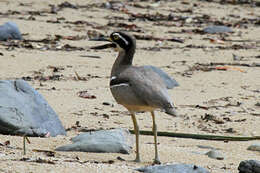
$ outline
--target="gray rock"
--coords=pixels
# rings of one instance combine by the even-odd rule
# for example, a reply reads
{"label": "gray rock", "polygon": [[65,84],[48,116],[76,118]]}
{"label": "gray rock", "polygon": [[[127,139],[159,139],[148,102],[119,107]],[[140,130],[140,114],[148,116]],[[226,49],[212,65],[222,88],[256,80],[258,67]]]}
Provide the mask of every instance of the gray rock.
{"label": "gray rock", "polygon": [[197,145],[198,148],[206,149],[217,150],[219,149],[211,146],[205,145]]}
{"label": "gray rock", "polygon": [[78,151],[87,152],[108,153],[118,153],[129,154],[132,147],[131,146],[131,140],[129,131],[125,129],[113,129],[111,130],[103,130],[92,132],[88,132],[82,133],[79,135],[73,138],[72,139],[73,144],[66,145],[59,147],[54,150],[58,151]]}
{"label": "gray rock", "polygon": [[260,173],[260,161],[254,160],[244,160],[246,161],[241,161],[238,168],[239,172],[240,173]]}
{"label": "gray rock", "polygon": [[223,155],[220,151],[216,150],[215,151],[214,149],[210,151],[205,154],[206,155],[211,158],[219,160],[224,160],[224,156]]}
{"label": "gray rock", "polygon": [[254,144],[250,145],[247,149],[247,150],[256,151],[260,151],[260,144]]}
{"label": "gray rock", "polygon": [[150,69],[157,73],[163,80],[164,81],[167,88],[167,89],[171,89],[175,87],[179,86],[179,84],[176,80],[172,78],[166,73],[160,69],[156,67],[147,65],[146,66],[142,66],[146,69]]}
{"label": "gray rock", "polygon": [[254,105],[260,107],[260,102],[258,102]]}
{"label": "gray rock", "polygon": [[211,34],[222,33],[228,33],[233,32],[231,28],[224,26],[209,26],[205,28],[204,27],[203,32]]}
{"label": "gray rock", "polygon": [[6,22],[5,24],[1,25],[0,26],[0,41],[5,41],[9,39],[20,40],[22,40],[22,36],[17,25],[13,22]]}
{"label": "gray rock", "polygon": [[4,134],[17,135],[38,136],[44,136],[47,134],[51,136],[66,135],[65,130],[60,121],[57,115],[44,98],[26,82],[22,80],[0,80],[0,133]]}
{"label": "gray rock", "polygon": [[209,171],[207,169],[190,164],[174,164],[170,165],[166,165],[150,166],[149,166],[136,169],[137,171],[147,173],[209,173]]}
{"label": "gray rock", "polygon": [[237,54],[232,54],[233,56],[233,60],[236,61],[240,61],[244,59],[244,57],[236,55]]}

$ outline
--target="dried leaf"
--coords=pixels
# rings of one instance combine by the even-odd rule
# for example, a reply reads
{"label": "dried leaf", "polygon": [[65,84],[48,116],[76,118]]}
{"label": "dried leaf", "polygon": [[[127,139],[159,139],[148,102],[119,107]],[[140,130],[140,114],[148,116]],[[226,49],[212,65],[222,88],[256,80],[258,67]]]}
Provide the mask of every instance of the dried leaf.
{"label": "dried leaf", "polygon": [[46,153],[45,154],[50,157],[54,157],[55,156],[55,152],[53,151],[48,150],[36,149],[31,150],[34,152]]}
{"label": "dried leaf", "polygon": [[9,146],[10,145],[10,141],[8,140],[4,142],[5,147],[6,146]]}
{"label": "dried leaf", "polygon": [[219,70],[234,70],[242,72],[245,72],[245,70],[243,70],[237,67],[227,66],[217,66],[216,69]]}
{"label": "dried leaf", "polygon": [[55,164],[55,162],[53,162],[53,161],[40,158],[35,158],[37,159],[31,158],[22,158],[18,160],[20,161],[31,162],[42,163],[51,164]]}
{"label": "dried leaf", "polygon": [[76,78],[74,79],[78,80],[87,81],[88,79],[89,78],[79,76],[79,75],[75,70],[74,72],[76,76]]}
{"label": "dried leaf", "polygon": [[219,39],[215,39],[209,38],[210,42],[216,44],[225,44],[225,42],[224,41]]}
{"label": "dried leaf", "polygon": [[89,94],[87,91],[81,91],[77,93],[79,97],[81,97],[87,99],[96,99],[96,96],[94,95]]}

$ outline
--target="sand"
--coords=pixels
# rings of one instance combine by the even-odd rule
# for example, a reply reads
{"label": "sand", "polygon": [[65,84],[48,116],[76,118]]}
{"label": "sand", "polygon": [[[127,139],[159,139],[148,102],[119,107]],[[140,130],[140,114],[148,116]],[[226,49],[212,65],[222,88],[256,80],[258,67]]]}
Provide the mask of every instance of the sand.
{"label": "sand", "polygon": [[[107,35],[114,31],[122,28],[109,26],[104,28],[109,22],[136,24],[141,32],[129,32],[138,35],[148,35],[159,38],[178,38],[184,40],[184,44],[162,40],[137,40],[137,50],[134,60],[134,65],[153,65],[162,69],[179,82],[180,86],[169,91],[180,115],[177,119],[159,111],[155,112],[159,131],[235,136],[260,136],[260,107],[255,105],[260,99],[260,74],[259,67],[231,66],[236,68],[225,70],[188,70],[198,63],[244,63],[248,64],[260,63],[259,54],[259,19],[260,9],[247,4],[235,5],[228,1],[225,5],[216,2],[193,1],[162,1],[158,4],[151,1],[135,2],[139,6],[148,8],[133,6],[134,2],[123,1],[126,7],[119,10],[112,10],[99,7],[104,1],[68,1],[73,4],[82,6],[97,3],[96,7],[92,6],[88,8],[63,8],[55,14],[47,13],[50,9],[49,4],[55,5],[62,4],[61,0],[34,1],[30,0],[19,1],[11,0],[2,0],[0,4],[0,24],[10,21],[17,23],[25,39],[38,40],[57,35],[68,36],[80,36],[87,37],[87,32],[94,31]],[[115,102],[109,90],[109,78],[112,65],[117,55],[113,50],[102,50],[98,51],[90,50],[91,46],[103,44],[91,41],[87,38],[76,40],[61,39],[55,47],[59,47],[66,44],[83,48],[83,51],[50,50],[42,48],[44,44],[33,42],[34,50],[23,47],[8,50],[6,46],[0,44],[0,52],[4,55],[0,56],[0,80],[27,77],[33,77],[37,75],[49,76],[54,74],[61,75],[60,80],[50,80],[42,81],[35,79],[27,81],[43,95],[59,116],[65,128],[71,128],[78,121],[80,126],[88,129],[133,128],[131,118],[125,108]],[[134,169],[142,166],[151,165],[154,157],[153,136],[141,136],[141,163],[132,162],[135,156],[134,150],[130,155],[75,152],[56,152],[54,157],[48,156],[42,152],[35,152],[34,149],[48,150],[52,151],[58,146],[70,143],[70,138],[80,133],[77,128],[68,131],[67,137],[61,136],[53,138],[30,138],[31,144],[27,144],[27,154],[23,156],[22,143],[22,137],[14,136],[0,135],[0,142],[10,141],[10,147],[0,146],[0,172],[107,172],[135,172]],[[240,161],[250,159],[260,159],[260,152],[248,151],[246,147],[258,141],[231,142],[159,137],[159,152],[162,163],[181,163],[194,164],[207,168],[213,173],[227,172],[232,173],[238,172],[237,168]],[[234,33],[225,36],[226,40],[234,41],[223,41],[219,35],[203,35],[192,32],[184,32],[184,30],[203,29],[209,23],[198,23],[196,18],[208,14],[212,20],[221,21],[225,24],[231,23]],[[155,25],[156,21],[140,20],[128,21],[129,16],[125,9],[131,13],[163,14],[167,15],[171,12],[175,16],[191,17],[183,22],[178,21],[172,22],[162,21],[163,24]],[[225,156],[225,160],[214,160],[203,154],[210,149],[201,149],[197,145],[205,145],[220,149]],[[152,124],[150,113],[144,113],[137,116],[138,122],[141,130],[151,130]],[[77,92],[87,90],[89,94],[96,96],[96,99],[86,99],[78,97]],[[258,25],[251,22],[241,25],[233,25],[243,19],[258,19]],[[249,46],[249,49],[221,49],[235,45]],[[79,20],[89,22],[90,24],[75,25],[66,21],[74,22]],[[75,80],[75,70],[82,78],[86,76],[87,80]],[[8,10],[21,12],[20,14],[4,15]],[[29,11],[46,11],[39,15],[31,15]],[[244,59],[234,62],[232,53]],[[54,73],[50,66],[62,68]],[[150,48],[160,48],[160,51],[146,50]],[[194,108],[197,104],[206,108]],[[208,118],[207,114],[214,116],[213,120]],[[98,56],[101,58],[91,58],[85,56]],[[61,23],[47,22],[57,20]],[[102,105],[106,101],[111,105]],[[167,22],[172,25],[166,27]],[[215,41],[210,43],[209,38]],[[32,161],[23,161],[27,158]],[[190,9],[192,13],[186,12]],[[118,160],[122,157],[124,161]]]}

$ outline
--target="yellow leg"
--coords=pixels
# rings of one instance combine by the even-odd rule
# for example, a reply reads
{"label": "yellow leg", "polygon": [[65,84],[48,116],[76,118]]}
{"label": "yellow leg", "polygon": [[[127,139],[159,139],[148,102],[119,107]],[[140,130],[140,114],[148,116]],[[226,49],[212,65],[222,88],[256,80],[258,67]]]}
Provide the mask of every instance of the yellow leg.
{"label": "yellow leg", "polygon": [[142,160],[140,160],[139,145],[139,129],[135,115],[132,111],[131,114],[131,116],[133,121],[135,134],[136,136],[136,159],[133,161],[137,162],[139,162]]}
{"label": "yellow leg", "polygon": [[159,159],[158,151],[157,144],[157,126],[155,120],[155,116],[154,111],[151,112],[153,123],[153,127],[154,139],[155,151],[155,155],[154,164],[160,164],[161,163]]}

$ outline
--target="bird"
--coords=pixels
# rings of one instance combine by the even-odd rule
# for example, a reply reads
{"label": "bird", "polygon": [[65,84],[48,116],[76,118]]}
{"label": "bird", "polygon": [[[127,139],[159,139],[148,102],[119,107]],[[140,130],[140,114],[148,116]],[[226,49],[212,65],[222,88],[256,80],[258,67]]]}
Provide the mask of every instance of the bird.
{"label": "bird", "polygon": [[134,131],[136,139],[136,157],[134,161],[141,162],[139,147],[139,128],[136,117],[136,113],[141,112],[150,112],[152,117],[153,124],[152,129],[154,137],[154,145],[155,151],[154,164],[161,164],[159,157],[157,145],[157,125],[155,119],[155,110],[158,109],[164,110],[168,114],[173,116],[177,116],[176,108],[173,103],[167,89],[171,89],[179,85],[177,81],[169,76],[169,75],[160,69],[154,66],[149,65],[141,66],[135,66],[132,64],[134,55],[136,50],[136,41],[135,37],[125,32],[121,31],[115,31],[111,33],[109,37],[101,37],[97,39],[92,39],[98,41],[108,41],[108,44],[96,46],[92,47],[92,49],[102,49],[113,48],[119,52],[117,57],[112,67],[111,73],[110,84],[110,89],[113,96],[117,103],[122,105],[128,110],[131,115],[134,127]]}

